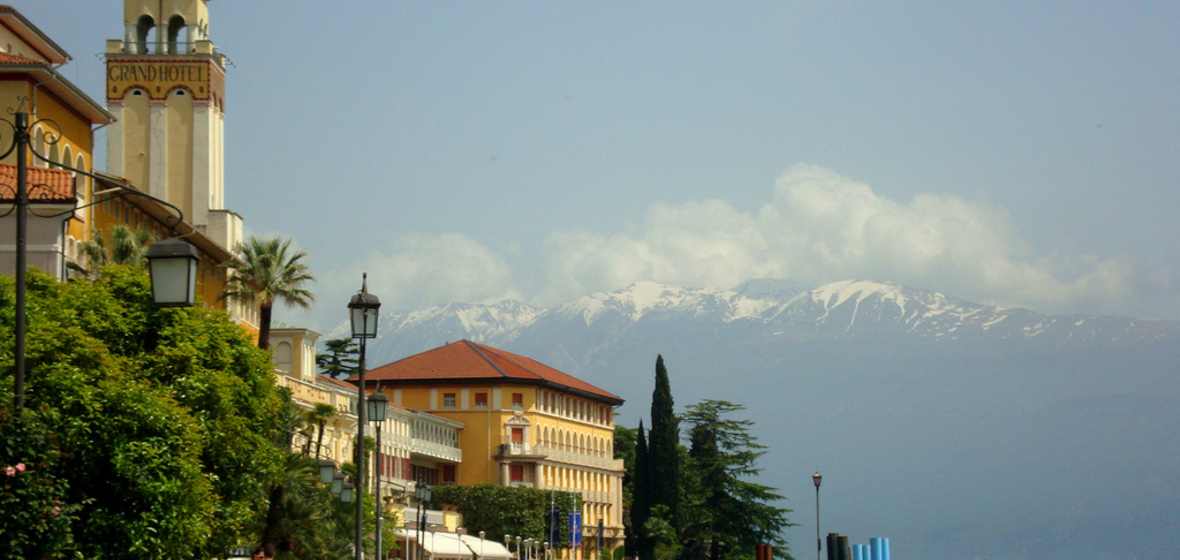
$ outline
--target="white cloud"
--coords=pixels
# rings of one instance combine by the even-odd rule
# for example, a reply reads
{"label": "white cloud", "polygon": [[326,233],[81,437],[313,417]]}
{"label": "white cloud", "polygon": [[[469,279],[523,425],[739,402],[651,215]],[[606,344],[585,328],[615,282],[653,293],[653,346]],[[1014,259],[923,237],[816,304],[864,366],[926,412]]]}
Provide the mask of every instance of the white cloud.
{"label": "white cloud", "polygon": [[346,270],[322,275],[319,288],[341,302],[341,310],[351,295],[360,289],[362,273],[368,272],[368,290],[379,297],[384,308],[416,308],[452,302],[494,301],[516,295],[511,291],[512,271],[504,259],[470,237],[456,232],[438,235],[411,234],[395,237],[385,247],[372,251],[364,263]]}
{"label": "white cloud", "polygon": [[816,166],[796,165],[784,173],[775,184],[773,200],[754,214],[740,212],[724,201],[693,202],[676,206],[654,205],[638,233],[607,236],[578,232],[555,232],[546,243],[550,253],[545,286],[534,300],[545,305],[593,292],[620,288],[640,279],[677,284],[730,287],[751,278],[778,277],[816,284],[850,278],[884,280],[943,291],[951,295],[991,303],[1026,306],[1046,312],[1110,309],[1127,296],[1131,264],[1121,260],[1103,260],[1090,256],[1050,255],[1033,257],[1002,209],[949,196],[925,193],[904,204],[875,194],[869,186]]}
{"label": "white cloud", "polygon": [[[815,285],[849,278],[892,281],[984,303],[1025,306],[1044,312],[1118,312],[1146,290],[1158,292],[1171,281],[1155,279],[1156,286],[1136,286],[1130,261],[1069,254],[1033,255],[1003,209],[946,195],[923,194],[904,204],[875,194],[870,186],[817,166],[797,165],[786,171],[775,183],[771,201],[754,213],[740,212],[723,200],[653,205],[636,231],[609,235],[562,230],[549,235],[544,248],[544,279],[516,279],[506,258],[464,234],[398,236],[351,269],[320,274],[318,316],[343,319],[345,302],[359,288],[362,270],[369,272],[369,288],[389,308],[417,308],[451,302],[493,302],[510,296],[543,306],[559,303],[593,292],[618,289],[640,280],[686,285],[731,287],[753,278],[777,277]],[[508,246],[509,257],[522,258],[520,247]],[[537,290],[521,289],[521,285],[541,285]]]}

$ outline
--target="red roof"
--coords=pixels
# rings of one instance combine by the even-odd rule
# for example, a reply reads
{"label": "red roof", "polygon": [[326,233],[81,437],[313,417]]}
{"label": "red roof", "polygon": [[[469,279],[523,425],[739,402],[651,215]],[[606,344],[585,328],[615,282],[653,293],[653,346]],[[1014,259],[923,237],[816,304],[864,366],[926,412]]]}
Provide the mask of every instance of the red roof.
{"label": "red roof", "polygon": [[[55,170],[33,167],[29,167],[27,171],[27,190],[30,202],[49,202],[70,203],[75,201],[75,189],[72,173],[64,170]],[[17,178],[17,167],[9,164],[0,164],[0,201],[11,202],[16,200]]]}
{"label": "red roof", "polygon": [[8,53],[0,52],[0,64],[43,64],[43,62],[41,61],[21,56]]}
{"label": "red roof", "polygon": [[385,365],[366,371],[366,384],[378,382],[395,385],[417,385],[425,382],[492,383],[507,383],[548,386],[556,390],[576,394],[620,406],[624,401],[619,397],[553,368],[529,358],[466,340],[462,340]]}
{"label": "red roof", "polygon": [[317,381],[337,386],[341,388],[354,391],[357,389],[357,385],[340,380],[330,376],[322,375],[317,375]]}

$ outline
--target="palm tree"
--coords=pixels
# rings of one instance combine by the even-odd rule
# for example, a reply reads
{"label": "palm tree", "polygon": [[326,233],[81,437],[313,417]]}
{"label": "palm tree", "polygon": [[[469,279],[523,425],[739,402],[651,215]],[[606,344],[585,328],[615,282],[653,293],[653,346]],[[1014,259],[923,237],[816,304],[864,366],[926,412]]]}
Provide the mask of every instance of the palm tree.
{"label": "palm tree", "polygon": [[150,231],[142,229],[133,229],[122,223],[109,228],[109,245],[101,230],[92,230],[91,239],[79,244],[78,250],[86,262],[86,268],[72,261],[67,267],[93,279],[103,267],[113,264],[136,266],[144,266],[148,247],[155,238]]}
{"label": "palm tree", "polygon": [[332,417],[336,416],[337,412],[335,408],[329,404],[323,403],[317,403],[314,409],[309,412],[308,419],[318,425],[318,433],[316,445],[316,458],[321,458],[322,442],[324,435],[326,421]]}
{"label": "palm tree", "polygon": [[235,259],[224,264],[230,271],[221,297],[250,302],[258,301],[260,308],[260,318],[258,346],[263,349],[268,349],[272,309],[275,301],[280,300],[287,304],[307,309],[315,299],[313,294],[302,287],[306,282],[315,282],[303,260],[308,256],[304,252],[291,249],[291,241],[275,237],[263,239],[251,235],[245,243],[239,245],[240,260]]}

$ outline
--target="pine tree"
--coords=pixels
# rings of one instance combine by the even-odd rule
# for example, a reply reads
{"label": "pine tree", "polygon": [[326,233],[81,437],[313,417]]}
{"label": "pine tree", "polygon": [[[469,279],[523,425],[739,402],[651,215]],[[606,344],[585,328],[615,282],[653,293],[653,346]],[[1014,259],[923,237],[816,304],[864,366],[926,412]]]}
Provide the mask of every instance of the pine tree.
{"label": "pine tree", "polygon": [[758,444],[750,433],[751,421],[725,418],[730,414],[744,410],[743,406],[719,400],[706,400],[689,407],[684,417],[689,426],[690,448],[686,467],[685,542],[684,557],[713,559],[753,557],[756,544],[773,544],[776,548],[776,557],[788,557],[781,531],[791,525],[786,516],[789,510],[775,507],[767,503],[782,499],[775,489],[747,480],[761,473],[755,462],[765,453],[765,446]]}
{"label": "pine tree", "polygon": [[679,437],[679,421],[674,412],[674,405],[668,375],[662,356],[657,356],[655,385],[651,406],[651,423],[648,454],[651,485],[651,508],[661,505],[666,506],[667,520],[673,527],[680,528],[679,510],[681,477]]}
{"label": "pine tree", "polygon": [[322,374],[339,379],[345,379],[355,374],[357,370],[359,353],[358,346],[354,339],[348,338],[326,340],[325,345],[326,352],[315,355],[316,362]]}

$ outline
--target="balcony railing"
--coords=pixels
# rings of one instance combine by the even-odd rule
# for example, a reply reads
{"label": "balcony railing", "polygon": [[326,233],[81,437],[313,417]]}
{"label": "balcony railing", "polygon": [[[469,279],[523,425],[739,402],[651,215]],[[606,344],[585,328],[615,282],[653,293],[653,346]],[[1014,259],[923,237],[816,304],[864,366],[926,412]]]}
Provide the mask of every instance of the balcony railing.
{"label": "balcony railing", "polygon": [[553,461],[600,468],[611,470],[624,470],[623,460],[619,459],[601,457],[557,449],[546,446],[533,446],[534,454],[544,456]]}
{"label": "balcony railing", "polygon": [[462,462],[462,449],[420,439],[412,439],[410,446],[410,452],[431,456],[431,457],[457,462]]}
{"label": "balcony railing", "polygon": [[543,457],[544,455],[537,448],[526,442],[508,442],[499,445],[499,455],[505,457]]}
{"label": "balcony railing", "polygon": [[107,54],[145,55],[156,56],[187,55],[208,55],[213,57],[224,67],[225,56],[208,40],[186,42],[182,41],[176,42],[139,41],[129,42],[118,40],[107,40]]}

